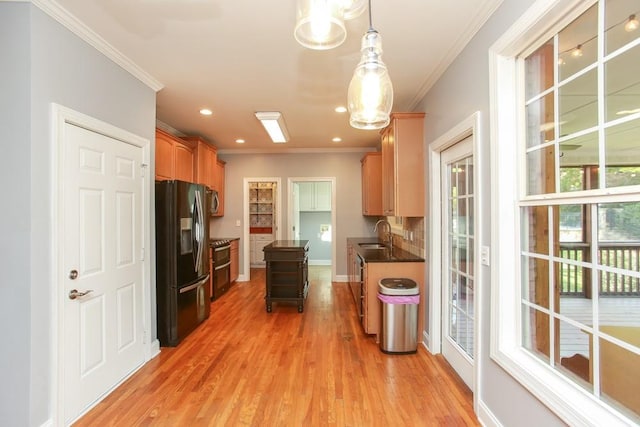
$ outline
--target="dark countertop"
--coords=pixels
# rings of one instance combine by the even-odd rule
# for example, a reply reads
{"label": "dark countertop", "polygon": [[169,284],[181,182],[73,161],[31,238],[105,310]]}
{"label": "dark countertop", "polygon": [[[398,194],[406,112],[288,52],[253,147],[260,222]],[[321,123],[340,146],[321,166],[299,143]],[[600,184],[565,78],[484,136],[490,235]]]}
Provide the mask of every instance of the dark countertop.
{"label": "dark countertop", "polygon": [[309,240],[276,240],[271,243],[265,246],[265,249],[281,250],[294,249],[308,248],[309,244]]}
{"label": "dark countertop", "polygon": [[366,262],[424,262],[424,259],[407,251],[394,247],[391,251],[387,248],[383,249],[367,249],[363,248],[358,244],[363,243],[383,243],[377,238],[347,238],[347,244],[352,245],[360,257]]}

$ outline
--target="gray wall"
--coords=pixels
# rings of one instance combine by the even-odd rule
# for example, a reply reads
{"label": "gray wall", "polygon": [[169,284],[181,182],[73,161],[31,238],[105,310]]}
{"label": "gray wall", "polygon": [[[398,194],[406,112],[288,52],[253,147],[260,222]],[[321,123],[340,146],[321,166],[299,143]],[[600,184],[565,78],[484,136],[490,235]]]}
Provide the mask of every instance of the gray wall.
{"label": "gray wall", "polygon": [[[240,237],[240,257],[241,275],[244,264],[243,258],[244,246],[247,242],[243,241],[243,201],[243,178],[268,177],[280,177],[282,181],[280,196],[282,200],[282,237],[286,238],[288,199],[287,178],[292,177],[336,177],[336,242],[336,275],[347,275],[346,258],[346,237],[356,237],[373,236],[372,229],[375,221],[362,216],[361,207],[361,177],[360,160],[365,153],[347,153],[263,154],[258,155],[252,154],[247,155],[239,154],[219,153],[219,158],[226,161],[225,182],[225,216],[211,221],[212,232],[219,236]],[[235,225],[237,220],[242,221],[240,228]]]}
{"label": "gray wall", "polygon": [[309,261],[311,265],[315,261],[331,261],[331,250],[332,242],[326,241],[322,241],[320,237],[320,227],[324,224],[331,225],[331,211],[323,212],[300,212],[300,238],[303,240],[309,240]]}
{"label": "gray wall", "polygon": [[[505,0],[500,7],[428,93],[416,110],[426,112],[425,134],[427,143],[432,142],[476,111],[481,111],[482,116],[481,129],[481,149],[484,155],[475,162],[482,168],[482,174],[479,185],[482,189],[484,196],[480,202],[483,219],[482,225],[485,240],[479,244],[491,246],[490,214],[491,186],[490,178],[489,73],[488,51],[490,47],[532,3],[530,0]],[[479,386],[482,400],[504,426],[543,426],[564,425],[559,419],[517,382],[489,358],[490,318],[491,313],[490,272],[489,267],[482,267],[482,297],[483,305],[481,309],[482,335],[485,339],[481,344],[481,376],[483,380]]]}
{"label": "gray wall", "polygon": [[[0,173],[3,180],[3,210],[0,218],[2,283],[0,298],[0,319],[5,326],[4,347],[0,357],[0,425],[15,426],[40,426],[51,418],[52,345],[52,291],[53,228],[51,206],[55,195],[51,186],[53,146],[51,134],[51,103],[57,103],[106,122],[153,141],[155,125],[155,92],[67,30],[30,3],[0,2],[0,57],[2,61],[2,78],[0,82],[0,113],[3,154],[0,158]],[[155,338],[155,319],[152,334]]]}

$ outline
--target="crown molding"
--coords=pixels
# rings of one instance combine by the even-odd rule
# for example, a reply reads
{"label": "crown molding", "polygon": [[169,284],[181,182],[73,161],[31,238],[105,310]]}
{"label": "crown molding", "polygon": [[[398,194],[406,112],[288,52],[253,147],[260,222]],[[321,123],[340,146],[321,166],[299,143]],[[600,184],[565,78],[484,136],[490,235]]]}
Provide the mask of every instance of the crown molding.
{"label": "crown molding", "polygon": [[77,18],[53,0],[30,0],[31,3],[96,49],[156,92],[162,89],[164,85],[148,73],[119,51]]}
{"label": "crown molding", "polygon": [[243,154],[331,154],[354,153],[359,153],[374,152],[378,150],[374,147],[345,147],[341,148],[288,148],[260,149],[217,149],[218,154],[242,155]]}

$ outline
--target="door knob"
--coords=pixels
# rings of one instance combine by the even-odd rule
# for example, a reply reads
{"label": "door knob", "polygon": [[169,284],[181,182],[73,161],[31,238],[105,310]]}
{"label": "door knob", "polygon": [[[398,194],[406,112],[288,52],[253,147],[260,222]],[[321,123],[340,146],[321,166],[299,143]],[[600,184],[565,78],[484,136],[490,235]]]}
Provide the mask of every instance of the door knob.
{"label": "door knob", "polygon": [[72,280],[75,280],[78,276],[78,271],[74,269],[72,270],[71,270],[69,274],[69,278]]}
{"label": "door knob", "polygon": [[93,292],[92,290],[88,290],[83,292],[79,292],[78,290],[74,289],[69,292],[69,299],[74,300],[79,297],[81,297]]}

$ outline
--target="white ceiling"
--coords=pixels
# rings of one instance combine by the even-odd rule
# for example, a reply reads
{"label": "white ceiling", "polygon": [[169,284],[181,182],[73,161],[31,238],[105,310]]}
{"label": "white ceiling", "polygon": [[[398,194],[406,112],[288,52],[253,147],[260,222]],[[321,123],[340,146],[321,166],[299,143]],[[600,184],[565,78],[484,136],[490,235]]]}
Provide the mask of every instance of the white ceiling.
{"label": "white ceiling", "polygon": [[[349,126],[348,115],[334,112],[335,106],[346,105],[347,89],[354,69],[359,60],[360,39],[369,26],[367,13],[347,23],[347,39],[340,47],[326,51],[316,51],[303,48],[293,38],[296,0],[57,0],[57,4],[87,27],[82,31],[96,34],[104,52],[115,51],[115,57],[122,56],[152,81],[162,86],[157,97],[157,119],[184,134],[203,136],[219,148],[251,152],[263,150],[349,148],[375,147],[379,141],[378,132],[353,129]],[[372,0],[373,27],[382,35],[383,59],[388,67],[394,88],[394,111],[412,111],[426,92],[495,9],[503,0]],[[273,144],[254,115],[255,111],[279,111],[283,113],[290,136],[288,144]],[[200,116],[199,110],[205,107],[214,111],[211,117]],[[234,141],[243,137],[247,142],[241,145]],[[332,137],[341,137],[343,142],[332,142]]]}

